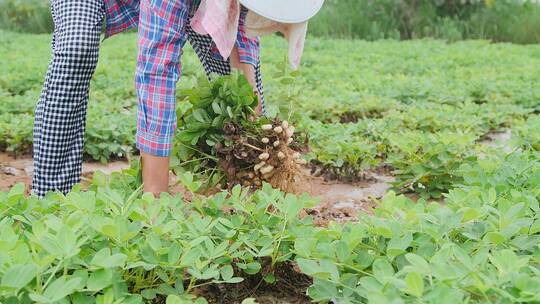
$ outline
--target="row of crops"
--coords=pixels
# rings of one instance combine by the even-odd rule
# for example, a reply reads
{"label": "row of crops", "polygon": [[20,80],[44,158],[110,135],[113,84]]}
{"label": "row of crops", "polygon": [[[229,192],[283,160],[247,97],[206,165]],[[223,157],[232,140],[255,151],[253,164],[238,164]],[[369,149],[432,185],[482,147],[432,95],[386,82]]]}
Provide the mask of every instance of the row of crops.
{"label": "row of crops", "polygon": [[[301,210],[314,204],[313,199],[284,194],[268,187],[250,194],[239,187],[208,197],[194,196],[189,203],[181,196],[164,196],[159,199],[140,194],[134,185],[136,177],[134,173],[115,174],[110,178],[100,175],[95,177],[89,191],[76,190],[67,196],[51,195],[43,200],[24,197],[22,184],[0,194],[0,299],[5,303],[139,303],[146,301],[173,303],[206,303],[205,298],[194,296],[200,288],[212,284],[223,286],[249,280],[271,284],[288,278],[279,276],[279,268],[291,262],[296,263],[301,273],[313,280],[307,292],[310,299],[317,302],[352,303],[533,303],[540,301],[539,244],[540,221],[538,199],[540,195],[540,154],[522,152],[506,156],[493,156],[461,168],[465,182],[449,191],[444,204],[430,203],[422,199],[417,202],[390,192],[371,215],[361,215],[357,223],[335,224],[322,228],[314,225],[310,216],[300,216]],[[200,186],[184,176],[185,185],[194,191]]]}
{"label": "row of crops", "polygon": [[[284,42],[276,38],[265,40],[263,44],[263,66],[265,85],[272,115],[278,112],[291,117],[294,123],[309,134],[311,151],[307,157],[335,178],[353,179],[364,170],[387,166],[395,170],[398,190],[412,189],[425,196],[438,197],[463,178],[456,170],[464,163],[473,161],[488,148],[482,142],[488,134],[508,129],[512,130],[511,148],[538,148],[540,120],[539,112],[540,47],[490,43],[478,41],[449,44],[440,41],[424,40],[404,42],[389,41],[371,42],[309,39],[300,75],[289,76],[284,59]],[[135,35],[123,35],[104,42],[100,64],[92,83],[85,147],[86,158],[104,162],[130,155],[133,151],[136,103],[132,81],[136,52]],[[0,82],[0,149],[19,154],[29,153],[32,139],[32,112],[39,95],[49,52],[49,35],[26,35],[3,32],[0,38],[0,52],[2,56]],[[194,86],[201,69],[192,52],[186,52],[183,59],[183,79],[179,84],[179,105],[183,99],[183,90]]]}
{"label": "row of crops", "polygon": [[[209,196],[195,194],[203,186],[188,173],[179,177],[190,195],[164,196],[158,199],[142,194],[136,168],[107,177],[97,173],[87,191],[76,189],[66,197],[53,193],[43,200],[25,196],[22,184],[0,194],[0,303],[162,303],[206,303],[205,287],[218,286],[220,291],[243,283],[253,287],[285,281],[282,269],[295,264],[295,273],[308,281],[307,299],[318,302],[353,303],[508,303],[540,301],[539,241],[540,157],[540,87],[540,45],[520,46],[474,41],[450,44],[433,40],[373,42],[309,39],[300,73],[290,73],[286,66],[284,42],[275,37],[263,41],[263,66],[265,85],[271,115],[279,113],[309,135],[310,150],[305,156],[313,166],[335,179],[353,180],[368,170],[388,169],[397,178],[394,187],[369,215],[360,213],[357,222],[317,227],[309,213],[317,201],[307,196],[286,195],[267,186],[253,193],[239,188]],[[136,36],[127,33],[103,42],[100,63],[92,83],[85,149],[86,158],[106,162],[133,154],[136,102],[133,88]],[[31,151],[33,108],[38,98],[49,55],[49,36],[1,32],[0,41],[0,149],[21,156]],[[184,77],[179,84],[179,105],[184,98],[184,90],[194,86],[201,69],[191,50],[183,58]],[[487,141],[491,135],[504,131],[513,135],[501,148]],[[253,304],[248,292],[236,301]],[[414,201],[399,192],[412,192],[420,199]]]}

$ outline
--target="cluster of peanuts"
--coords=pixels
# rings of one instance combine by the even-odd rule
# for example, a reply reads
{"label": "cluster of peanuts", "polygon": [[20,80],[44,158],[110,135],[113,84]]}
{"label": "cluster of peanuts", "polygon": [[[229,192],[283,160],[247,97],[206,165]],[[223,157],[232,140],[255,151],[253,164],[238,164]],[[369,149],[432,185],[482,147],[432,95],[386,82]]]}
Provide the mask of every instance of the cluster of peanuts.
{"label": "cluster of peanuts", "polygon": [[[280,125],[266,124],[261,126],[264,136],[260,141],[268,147],[258,157],[259,161],[253,168],[255,174],[260,174],[263,179],[267,180],[272,177],[275,169],[275,165],[283,164],[286,161],[288,149],[283,149],[282,145],[286,145],[288,147],[293,141],[293,137],[295,130],[294,126],[290,126],[287,121],[283,121]],[[296,164],[302,165],[307,162],[301,158],[301,154],[297,152],[292,152],[292,158]],[[275,156],[271,154],[274,150],[278,151]],[[270,164],[270,159],[275,164]]]}

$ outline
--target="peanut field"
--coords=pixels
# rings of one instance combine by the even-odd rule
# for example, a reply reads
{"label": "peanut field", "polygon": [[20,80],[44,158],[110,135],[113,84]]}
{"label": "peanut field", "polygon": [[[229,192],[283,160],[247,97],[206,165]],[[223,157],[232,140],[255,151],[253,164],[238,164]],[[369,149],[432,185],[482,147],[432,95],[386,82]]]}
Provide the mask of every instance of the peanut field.
{"label": "peanut field", "polygon": [[[125,169],[111,174],[95,172],[66,196],[53,192],[42,200],[28,194],[29,171],[15,174],[13,162],[31,158],[33,113],[50,56],[50,36],[0,31],[0,175],[0,193],[0,303],[463,303],[540,303],[540,191],[540,45],[518,45],[477,40],[453,42],[427,39],[405,41],[385,40],[373,41],[308,38],[300,71],[289,71],[286,58],[286,42],[278,37],[263,37],[261,59],[269,117],[293,123],[305,146],[300,150],[303,170],[313,180],[305,193],[289,194],[265,184],[255,191],[239,185],[225,189],[208,191],[208,180],[200,178],[198,163],[185,166],[185,151],[177,147],[170,164],[177,182],[171,194],[158,198],[142,193],[136,151],[134,147],[137,103],[133,78],[137,52],[135,33],[121,34],[102,42],[99,66],[92,80],[84,151],[87,164],[125,162]],[[189,112],[187,105],[201,86],[202,68],[191,49],[183,53],[183,74],[178,86],[177,108],[180,117]],[[350,201],[338,191],[347,187],[362,193],[362,201]],[[218,106],[213,115],[227,115],[227,110]],[[187,140],[179,131],[176,147]],[[365,190],[383,184],[383,190],[372,192]],[[209,137],[212,145],[224,137]],[[338,194],[331,198],[323,196],[332,190]],[[193,118],[203,122],[209,109],[203,116]]]}

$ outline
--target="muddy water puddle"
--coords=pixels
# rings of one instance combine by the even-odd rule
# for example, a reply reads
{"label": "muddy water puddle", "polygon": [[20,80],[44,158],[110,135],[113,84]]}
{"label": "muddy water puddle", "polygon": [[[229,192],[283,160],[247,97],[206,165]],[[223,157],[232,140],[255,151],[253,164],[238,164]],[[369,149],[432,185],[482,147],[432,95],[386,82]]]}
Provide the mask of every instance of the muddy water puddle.
{"label": "muddy water puddle", "polygon": [[331,221],[336,221],[340,222],[357,220],[357,214],[361,211],[369,213],[375,205],[374,200],[382,198],[391,187],[391,183],[395,180],[392,176],[379,174],[370,172],[368,181],[357,183],[327,182],[320,178],[312,178],[310,184],[311,187],[308,192],[312,196],[319,198],[321,203],[317,206],[308,210],[307,213],[314,217],[317,224],[324,225]]}
{"label": "muddy water puddle", "polygon": [[496,132],[491,132],[485,135],[485,139],[480,142],[489,147],[498,149],[506,153],[510,153],[516,148],[512,146],[512,133],[511,129],[506,129]]}
{"label": "muddy water puddle", "polygon": [[[33,171],[33,160],[29,157],[23,157],[15,158],[5,153],[0,153],[0,191],[7,191],[16,184],[23,183],[27,186],[27,192],[29,192],[31,186]],[[101,171],[107,174],[129,168],[129,163],[124,161],[119,161],[106,164],[88,162],[83,164],[82,174],[83,180],[91,178],[94,173],[98,171]]]}

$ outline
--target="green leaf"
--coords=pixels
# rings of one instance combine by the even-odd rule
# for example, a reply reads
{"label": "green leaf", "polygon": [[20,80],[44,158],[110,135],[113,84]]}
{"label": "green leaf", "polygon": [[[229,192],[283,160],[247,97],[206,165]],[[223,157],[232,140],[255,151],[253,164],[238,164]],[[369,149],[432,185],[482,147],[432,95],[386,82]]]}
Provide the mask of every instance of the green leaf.
{"label": "green leaf", "polygon": [[166,299],[166,304],[183,304],[187,303],[186,301],[181,299],[179,296],[175,295],[168,295]]}
{"label": "green leaf", "polygon": [[336,254],[340,262],[345,262],[349,257],[351,255],[347,242],[343,241],[339,241],[336,245]]}
{"label": "green leaf", "polygon": [[144,299],[151,300],[155,299],[157,295],[157,290],[155,289],[146,289],[141,291],[141,294]]}
{"label": "green leaf", "polygon": [[299,213],[303,208],[303,203],[299,200],[298,200],[296,196],[289,194],[287,194],[283,202],[285,206],[284,211],[286,215],[287,220],[291,220],[297,217]]}
{"label": "green leaf", "polygon": [[[197,304],[208,304],[207,300],[201,297],[198,298],[192,303]],[[191,303],[191,302],[192,301],[188,302]]]}
{"label": "green leaf", "polygon": [[80,284],[80,278],[72,278],[67,281],[64,277],[60,277],[54,281],[47,287],[42,295],[32,294],[31,293],[30,298],[37,302],[44,303],[52,303],[57,302],[63,299],[67,296],[73,293]]}
{"label": "green leaf", "polygon": [[72,297],[72,303],[75,304],[95,304],[96,302],[94,297],[86,295],[82,293],[75,293]]}
{"label": "green leaf", "polygon": [[294,83],[294,78],[292,77],[286,76],[284,77],[280,80],[281,84],[285,85],[289,85],[293,83]]}
{"label": "green leaf", "polygon": [[222,115],[223,113],[223,112],[219,104],[215,101],[213,102],[212,103],[212,108],[215,114],[217,114]]}
{"label": "green leaf", "polygon": [[498,245],[503,243],[507,240],[506,239],[501,233],[497,232],[490,232],[486,234],[485,238],[495,245]]}
{"label": "green leaf", "polygon": [[225,282],[225,283],[232,284],[236,284],[244,281],[244,278],[240,277],[234,277],[226,281]]}
{"label": "green leaf", "polygon": [[252,263],[248,263],[246,269],[244,269],[244,273],[245,272],[248,274],[253,275],[259,272],[261,268],[261,264],[258,262],[250,262]]}
{"label": "green leaf", "polygon": [[307,275],[311,276],[316,273],[320,272],[320,268],[317,262],[310,260],[302,258],[298,258],[297,261],[299,267],[301,271]]}
{"label": "green leaf", "polygon": [[91,291],[100,291],[113,284],[113,273],[111,269],[101,269],[91,273],[87,283],[87,289]]}
{"label": "green leaf", "polygon": [[386,281],[387,278],[392,277],[393,277],[394,273],[394,270],[392,266],[387,260],[383,258],[378,258],[373,264],[373,274],[374,274],[376,278],[381,280]]}
{"label": "green leaf", "polygon": [[18,183],[9,190],[7,203],[10,207],[17,203],[20,199],[24,197],[25,189],[25,185],[22,183]]}
{"label": "green leaf", "polygon": [[319,279],[315,278],[314,283],[308,290],[308,295],[315,301],[329,301],[334,299],[338,296],[338,291],[337,287],[334,283]]}
{"label": "green leaf", "polygon": [[267,274],[264,278],[264,281],[270,284],[272,284],[276,282],[276,278],[274,274],[272,273]]}
{"label": "green leaf", "polygon": [[179,260],[182,252],[182,250],[179,244],[178,243],[174,243],[169,247],[168,256],[168,263],[172,265],[176,265]]}
{"label": "green leaf", "polygon": [[193,113],[193,117],[198,121],[202,123],[206,123],[206,119],[208,116],[207,112],[205,110],[201,109],[196,109]]}
{"label": "green leaf", "polygon": [[392,230],[388,227],[386,223],[380,223],[380,225],[373,228],[373,233],[380,235],[386,238],[392,238],[393,234]]}
{"label": "green leaf", "polygon": [[404,256],[414,269],[418,271],[422,274],[426,274],[430,273],[430,269],[429,265],[425,260],[424,258],[416,254],[412,253],[409,253]]}
{"label": "green leaf", "polygon": [[77,245],[77,238],[74,232],[69,228],[69,227],[65,226],[61,228],[56,237],[58,244],[62,250],[64,257],[70,257],[78,254],[80,250]]}
{"label": "green leaf", "polygon": [[387,248],[387,252],[390,257],[394,257],[399,255],[405,253],[407,248],[409,247],[412,242],[413,238],[411,233],[406,233],[403,237],[398,236],[394,236],[389,242]]}
{"label": "green leaf", "polygon": [[224,281],[230,280],[233,277],[234,273],[233,269],[231,265],[226,265],[220,269],[221,276]]}
{"label": "green leaf", "polygon": [[212,127],[221,129],[223,127],[223,123],[224,117],[222,116],[217,116],[213,119],[212,123]]}
{"label": "green leaf", "polygon": [[407,288],[407,292],[419,298],[422,296],[424,289],[424,283],[422,277],[419,273],[415,272],[410,272],[406,275],[405,280]]}
{"label": "green leaf", "polygon": [[465,208],[464,210],[462,222],[467,222],[476,219],[480,214],[480,213],[477,209],[473,208]]}
{"label": "green leaf", "polygon": [[106,268],[123,267],[127,259],[127,256],[123,254],[117,254],[111,255],[110,248],[104,248],[97,252],[94,256],[90,264],[97,268]]}
{"label": "green leaf", "polygon": [[33,264],[28,264],[22,265],[14,265],[7,269],[3,274],[1,282],[1,286],[15,289],[16,292],[24,287],[29,283],[36,277],[38,269],[37,265]]}

